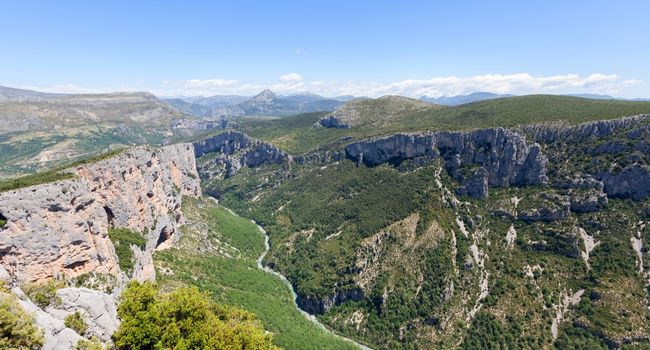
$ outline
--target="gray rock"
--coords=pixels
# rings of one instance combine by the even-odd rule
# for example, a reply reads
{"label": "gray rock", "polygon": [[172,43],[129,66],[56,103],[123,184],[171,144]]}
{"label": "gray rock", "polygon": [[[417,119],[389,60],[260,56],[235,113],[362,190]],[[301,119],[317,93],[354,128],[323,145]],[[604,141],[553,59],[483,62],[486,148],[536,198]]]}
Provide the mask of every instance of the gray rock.
{"label": "gray rock", "polygon": [[29,313],[35,315],[35,324],[43,330],[45,340],[43,350],[73,349],[77,342],[83,338],[72,329],[65,327],[64,321],[56,318],[39,308],[25,295],[21,289],[16,287],[11,290],[19,299],[20,305]]}
{"label": "gray rock", "polygon": [[[632,116],[623,118],[590,122],[572,126],[560,123],[540,125],[531,125],[522,127],[521,130],[537,142],[542,143],[551,143],[559,141],[581,141],[590,138],[601,138],[609,136],[618,130],[622,130],[637,126],[641,123],[650,120],[650,114],[641,114],[643,115]],[[634,132],[630,137],[635,135]]]}
{"label": "gray rock", "polygon": [[487,171],[488,186],[506,186],[511,185],[520,186],[544,184],[547,182],[546,171],[546,157],[541,153],[541,149],[538,144],[529,145],[522,136],[514,132],[500,128],[495,128],[461,132],[438,132],[422,134],[397,134],[387,137],[352,143],[346,147],[347,157],[370,166],[386,163],[397,163],[405,159],[410,159],[423,156],[433,158],[441,157],[445,162],[445,166],[450,175],[460,181],[460,169],[463,164],[479,165]]}
{"label": "gray rock", "polygon": [[210,153],[212,158],[210,162],[205,163],[199,167],[199,171],[204,178],[224,177],[230,177],[234,175],[243,167],[255,167],[264,164],[291,164],[293,159],[289,154],[270,144],[251,138],[247,135],[240,132],[232,131],[228,131],[201,141],[194,144],[195,154],[197,158]]}
{"label": "gray rock", "polygon": [[[115,157],[71,169],[79,178],[40,185],[0,193],[0,213],[8,219],[0,237],[0,262],[20,283],[45,280],[61,276],[73,277],[89,272],[106,273],[121,277],[113,245],[108,236],[108,227],[126,228],[147,234],[148,242],[145,251],[148,256],[161,244],[160,237],[176,239],[176,227],[184,222],[180,208],[183,195],[197,196],[201,194],[200,185],[196,168],[192,144],[180,144],[160,148],[139,147],[128,150]],[[140,264],[140,268],[135,271],[136,279],[153,279],[153,265]]]}
{"label": "gray rock", "polygon": [[544,222],[550,222],[563,220],[569,217],[571,204],[569,199],[567,196],[559,195],[552,193],[542,193],[529,200],[534,204],[526,204],[529,206],[522,209],[518,215],[518,219],[528,222],[535,222],[539,221]]}
{"label": "gray rock", "polygon": [[235,123],[230,123],[225,119],[211,121],[213,120],[191,119],[179,119],[174,122],[172,129],[191,129],[196,130],[219,129],[224,129],[230,126]]}
{"label": "gray rock", "polygon": [[571,211],[578,213],[582,213],[593,212],[598,211],[605,208],[608,203],[608,199],[605,193],[600,190],[590,190],[586,192],[569,191],[570,203],[570,207]]}
{"label": "gray rock", "polygon": [[473,172],[470,176],[467,177],[463,180],[462,185],[458,192],[460,194],[466,194],[471,197],[483,199],[488,197],[488,171],[481,167]]}
{"label": "gray rock", "polygon": [[610,154],[614,155],[623,154],[629,152],[631,147],[629,145],[618,140],[611,140],[613,141],[608,141],[599,145],[592,150],[591,153],[592,156],[595,156],[603,154]]}
{"label": "gray rock", "polygon": [[327,128],[331,128],[346,129],[351,127],[345,120],[345,118],[335,114],[329,115],[322,118],[313,126],[317,127],[321,126]]}
{"label": "gray rock", "polygon": [[604,184],[591,176],[591,175],[586,174],[569,180],[561,180],[555,183],[554,187],[561,189],[583,189],[587,190],[592,189],[600,191],[604,190]]}
{"label": "gray rock", "polygon": [[646,198],[650,195],[650,167],[646,165],[633,164],[626,167],[617,173],[605,172],[601,173],[597,176],[604,184],[604,190],[608,196],[618,198],[631,198],[634,200],[642,200]]}
{"label": "gray rock", "polygon": [[101,341],[106,342],[110,340],[112,334],[116,331],[119,326],[119,321],[117,317],[116,302],[113,296],[97,291],[85,288],[63,288],[55,292],[62,302],[54,307],[49,307],[46,312],[58,319],[64,320],[67,315],[79,311],[88,326],[85,336],[89,337],[95,336]]}

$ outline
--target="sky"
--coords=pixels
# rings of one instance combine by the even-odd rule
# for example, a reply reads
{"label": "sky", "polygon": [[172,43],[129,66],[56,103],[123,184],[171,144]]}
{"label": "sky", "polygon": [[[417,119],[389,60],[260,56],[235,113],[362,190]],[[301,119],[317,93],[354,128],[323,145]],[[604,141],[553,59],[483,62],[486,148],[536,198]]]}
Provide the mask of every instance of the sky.
{"label": "sky", "polygon": [[485,1],[354,1],[119,1],[61,1],[0,0],[0,85],[54,92],[149,91],[160,96],[183,96],[227,94],[254,95],[266,87],[282,95],[308,91],[327,96],[351,95],[376,97],[388,94],[439,97],[482,91],[518,94],[543,93],[596,93],[631,98],[650,98],[650,1],[553,0]]}

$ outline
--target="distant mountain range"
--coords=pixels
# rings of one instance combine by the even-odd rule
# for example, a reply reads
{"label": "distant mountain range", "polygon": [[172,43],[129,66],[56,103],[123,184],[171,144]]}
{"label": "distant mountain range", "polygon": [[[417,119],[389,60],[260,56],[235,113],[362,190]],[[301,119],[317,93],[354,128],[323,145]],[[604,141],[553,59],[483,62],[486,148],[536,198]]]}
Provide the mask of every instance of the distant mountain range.
{"label": "distant mountain range", "polygon": [[354,96],[343,96],[339,99],[325,97],[310,93],[280,96],[267,89],[252,97],[228,95],[220,95],[208,97],[183,97],[162,99],[167,103],[185,113],[208,118],[226,118],[242,116],[288,116],[306,112],[331,111]]}
{"label": "distant mountain range", "polygon": [[436,98],[429,97],[425,96],[420,97],[420,100],[434,104],[449,106],[455,106],[479,101],[514,96],[510,94],[498,94],[486,92],[477,92],[466,95],[448,96],[444,96]]}
{"label": "distant mountain range", "polygon": [[[163,101],[185,113],[200,117],[220,119],[243,116],[286,116],[309,112],[333,111],[344,103],[356,99],[368,99],[368,97],[358,97],[351,95],[336,96],[330,98],[307,92],[291,95],[278,95],[267,89],[255,96],[221,95],[206,97],[199,96],[187,97],[163,98]],[[480,101],[517,96],[512,94],[499,94],[488,92],[476,92],[464,95],[433,97],[421,96],[419,100],[433,104],[447,106],[457,106]],[[627,99],[617,98],[609,95],[591,94],[565,94],[568,96],[592,99],[642,101],[647,101],[650,99]]]}

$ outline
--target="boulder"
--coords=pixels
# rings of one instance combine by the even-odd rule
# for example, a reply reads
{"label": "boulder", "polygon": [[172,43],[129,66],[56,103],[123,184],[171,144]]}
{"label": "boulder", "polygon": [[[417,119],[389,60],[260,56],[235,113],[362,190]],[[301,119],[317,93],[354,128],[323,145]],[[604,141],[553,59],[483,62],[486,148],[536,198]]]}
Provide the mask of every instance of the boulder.
{"label": "boulder", "polygon": [[85,336],[89,337],[95,336],[101,341],[106,342],[110,340],[112,334],[116,331],[119,326],[119,321],[117,317],[117,310],[115,298],[110,295],[97,291],[86,288],[69,288],[58,289],[56,294],[62,303],[47,308],[47,313],[63,321],[67,315],[79,311],[88,326]]}

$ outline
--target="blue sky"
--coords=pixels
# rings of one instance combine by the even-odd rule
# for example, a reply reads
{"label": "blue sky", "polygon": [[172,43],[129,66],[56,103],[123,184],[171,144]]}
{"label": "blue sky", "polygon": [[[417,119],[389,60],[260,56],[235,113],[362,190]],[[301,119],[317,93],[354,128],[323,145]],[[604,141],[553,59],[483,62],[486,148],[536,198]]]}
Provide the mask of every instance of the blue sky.
{"label": "blue sky", "polygon": [[66,92],[148,90],[160,95],[252,94],[267,87],[284,94],[308,90],[330,96],[348,94],[377,96],[391,93],[438,96],[481,91],[517,93],[602,93],[628,97],[650,97],[650,1],[422,1],[175,1],[0,1],[0,85]]}

